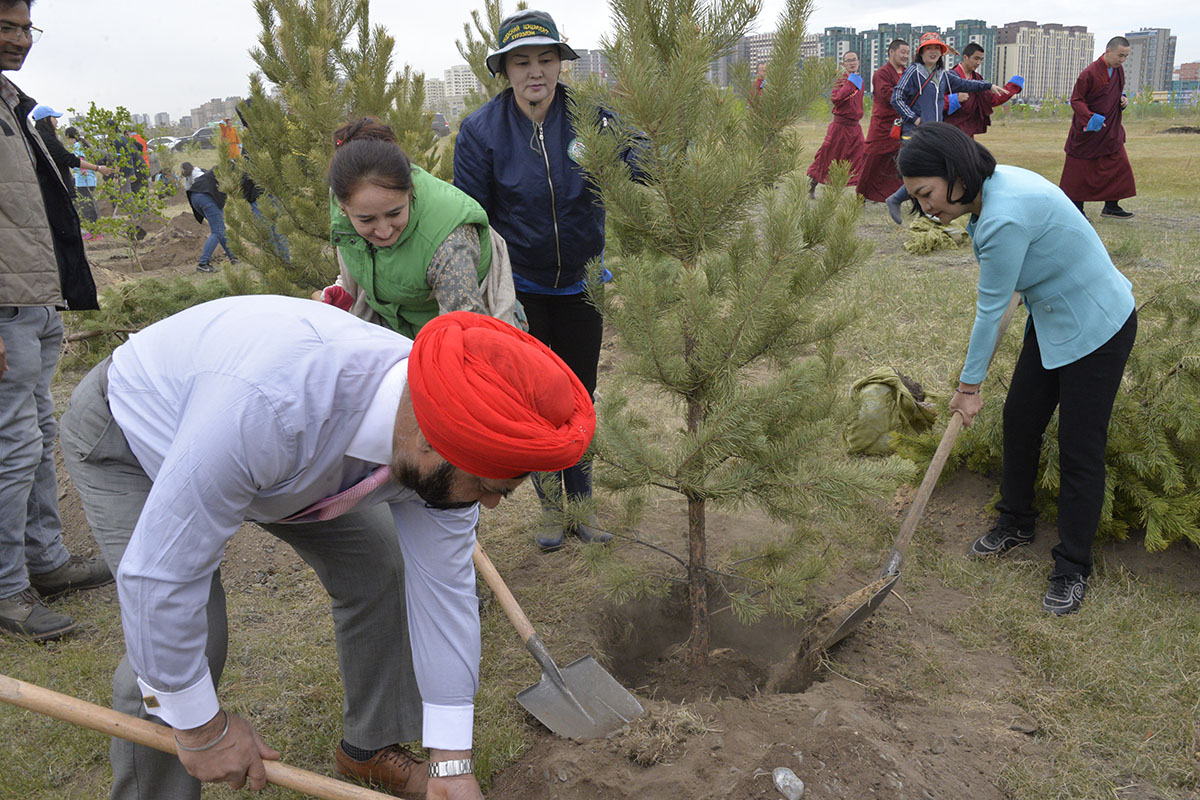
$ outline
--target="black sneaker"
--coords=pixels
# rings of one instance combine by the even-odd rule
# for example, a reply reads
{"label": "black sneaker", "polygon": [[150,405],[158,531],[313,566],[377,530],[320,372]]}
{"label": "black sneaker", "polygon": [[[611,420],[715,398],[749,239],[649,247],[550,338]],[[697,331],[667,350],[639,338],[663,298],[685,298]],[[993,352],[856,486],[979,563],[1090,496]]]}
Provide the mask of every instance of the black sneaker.
{"label": "black sneaker", "polygon": [[1123,209],[1118,204],[1108,205],[1106,203],[1101,212],[1101,216],[1104,217],[1125,219],[1134,217],[1134,213]]}
{"label": "black sneaker", "polygon": [[0,631],[5,631],[38,642],[44,642],[59,639],[77,629],[77,623],[69,616],[50,610],[43,602],[34,589],[30,587],[12,596],[0,599]]}
{"label": "black sneaker", "polygon": [[1042,602],[1042,610],[1061,616],[1077,612],[1081,607],[1086,589],[1087,577],[1076,573],[1061,575],[1056,574],[1051,576],[1048,590]]}
{"label": "black sneaker", "polygon": [[208,263],[198,263],[196,270],[197,272],[208,273],[214,273],[218,271],[210,264]]}
{"label": "black sneaker", "polygon": [[1023,531],[1016,527],[999,523],[995,523],[989,532],[974,541],[968,550],[968,556],[974,557],[997,556],[1003,554],[1016,547],[1030,544],[1034,539],[1035,535],[1034,531]]}
{"label": "black sneaker", "polygon": [[561,549],[565,542],[565,529],[560,523],[552,520],[543,520],[535,533],[535,543],[542,552],[552,552]]}
{"label": "black sneaker", "polygon": [[71,556],[66,563],[50,572],[30,575],[30,583],[43,599],[50,599],[74,591],[95,588],[114,582],[114,578],[107,565],[103,560],[96,558],[87,559],[80,556]]}

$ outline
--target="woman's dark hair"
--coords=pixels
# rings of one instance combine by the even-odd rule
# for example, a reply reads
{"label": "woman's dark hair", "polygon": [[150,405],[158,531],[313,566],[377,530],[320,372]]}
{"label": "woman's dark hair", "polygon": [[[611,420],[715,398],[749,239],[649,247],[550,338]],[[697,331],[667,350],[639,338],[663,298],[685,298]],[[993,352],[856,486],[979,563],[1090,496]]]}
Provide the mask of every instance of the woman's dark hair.
{"label": "woman's dark hair", "polygon": [[64,133],[68,138],[82,142],[85,142],[74,126],[70,126],[65,129]]}
{"label": "woman's dark hair", "polygon": [[[947,202],[959,204],[972,203],[978,195],[985,180],[995,172],[996,160],[989,151],[955,126],[940,121],[918,125],[911,137],[900,149],[896,161],[900,175],[905,178],[936,177],[945,179],[947,183]],[[950,195],[958,181],[962,181],[963,193],[961,197],[952,199]],[[914,208],[920,208],[913,197]]]}
{"label": "woman's dark hair", "polygon": [[932,71],[941,70],[945,70],[945,51],[940,48],[936,45],[926,45],[918,50],[916,61],[924,66],[924,62],[921,56],[922,51],[929,47],[934,47],[938,49],[941,54]]}
{"label": "woman's dark hair", "polygon": [[194,166],[189,162],[186,161],[181,164],[180,169],[181,175],[184,177],[190,177],[194,170]]}
{"label": "woman's dark hair", "polygon": [[407,192],[412,189],[412,170],[410,161],[398,143],[391,127],[368,117],[338,127],[334,134],[335,151],[329,169],[329,183],[335,197],[344,203],[361,183],[365,181],[389,190]]}
{"label": "woman's dark hair", "polygon": [[37,120],[33,123],[36,130],[43,134],[55,135],[56,129],[51,117],[47,116]]}

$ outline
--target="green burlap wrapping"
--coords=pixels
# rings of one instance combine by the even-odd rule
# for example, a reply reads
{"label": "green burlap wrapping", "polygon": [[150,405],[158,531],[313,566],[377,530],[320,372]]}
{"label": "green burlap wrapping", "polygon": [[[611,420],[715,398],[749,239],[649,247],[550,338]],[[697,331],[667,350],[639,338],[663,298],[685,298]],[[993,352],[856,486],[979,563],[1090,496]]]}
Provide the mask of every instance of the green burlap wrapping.
{"label": "green burlap wrapping", "polygon": [[873,455],[889,455],[892,451],[889,439],[890,432],[923,433],[932,427],[936,414],[932,407],[917,401],[897,371],[891,368],[879,368],[856,382],[851,389],[851,395],[858,403],[858,415],[847,428],[844,437],[850,453]]}
{"label": "green burlap wrapping", "polygon": [[966,230],[957,226],[945,226],[928,217],[919,217],[910,224],[910,233],[907,234],[904,247],[911,254],[925,254],[944,249],[956,249],[970,241]]}

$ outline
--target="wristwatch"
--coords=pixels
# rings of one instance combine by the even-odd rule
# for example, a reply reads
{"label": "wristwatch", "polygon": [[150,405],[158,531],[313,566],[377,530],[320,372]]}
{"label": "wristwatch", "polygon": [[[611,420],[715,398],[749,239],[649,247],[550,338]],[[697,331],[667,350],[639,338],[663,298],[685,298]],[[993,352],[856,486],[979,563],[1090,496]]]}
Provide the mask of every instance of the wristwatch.
{"label": "wristwatch", "polygon": [[473,773],[473,762],[471,758],[460,759],[441,761],[430,761],[428,764],[428,776],[431,778],[442,778],[453,777]]}

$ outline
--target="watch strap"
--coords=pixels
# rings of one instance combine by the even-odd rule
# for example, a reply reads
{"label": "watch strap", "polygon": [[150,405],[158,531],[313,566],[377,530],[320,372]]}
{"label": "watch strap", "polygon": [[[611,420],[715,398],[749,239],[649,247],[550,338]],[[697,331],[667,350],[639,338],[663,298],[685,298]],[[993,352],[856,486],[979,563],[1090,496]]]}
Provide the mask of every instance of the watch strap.
{"label": "watch strap", "polygon": [[473,773],[473,760],[469,758],[465,759],[457,759],[441,761],[432,761],[428,762],[428,774],[430,778],[440,778],[453,777],[461,775]]}

